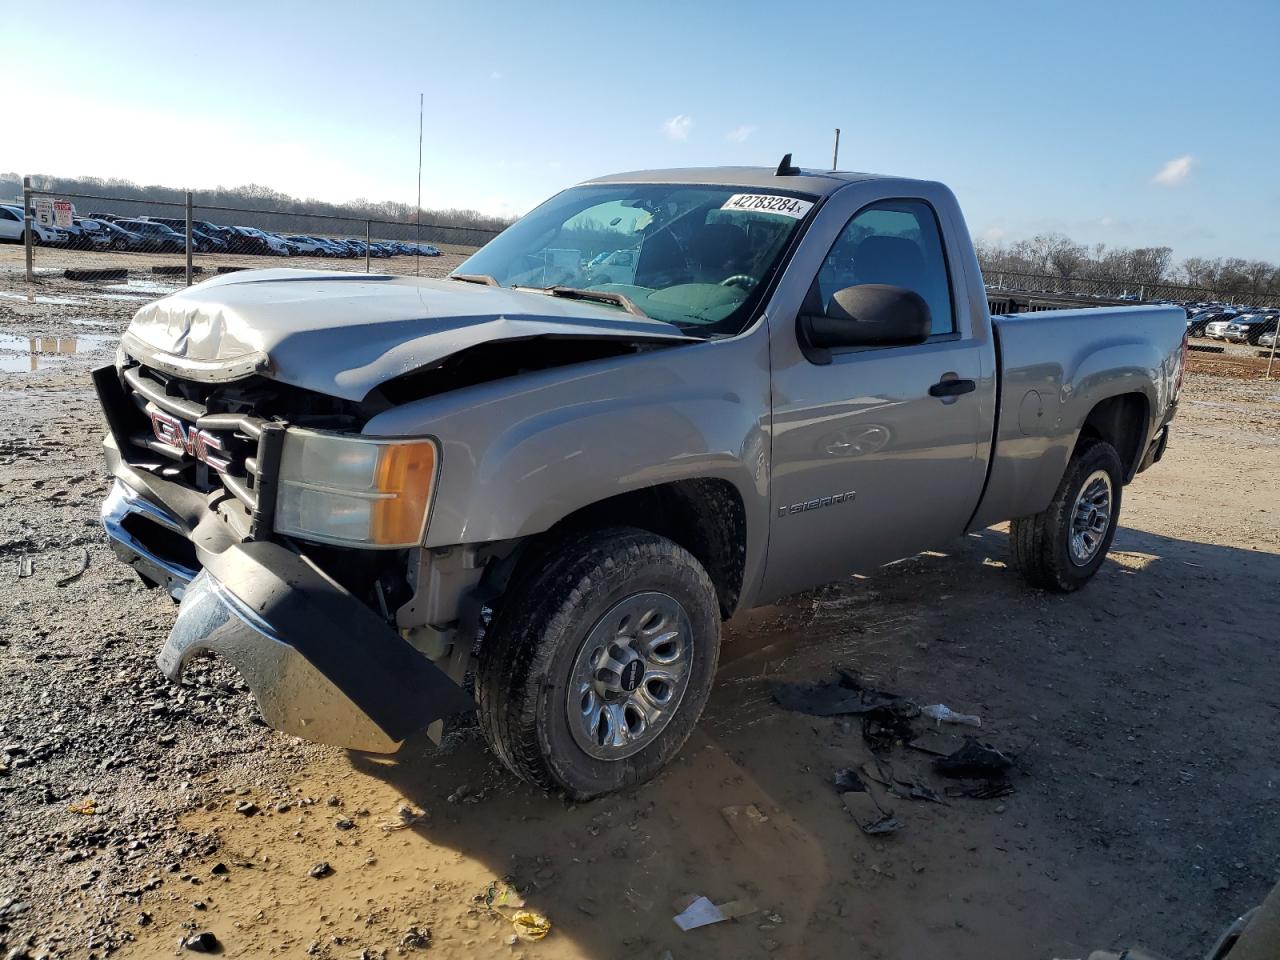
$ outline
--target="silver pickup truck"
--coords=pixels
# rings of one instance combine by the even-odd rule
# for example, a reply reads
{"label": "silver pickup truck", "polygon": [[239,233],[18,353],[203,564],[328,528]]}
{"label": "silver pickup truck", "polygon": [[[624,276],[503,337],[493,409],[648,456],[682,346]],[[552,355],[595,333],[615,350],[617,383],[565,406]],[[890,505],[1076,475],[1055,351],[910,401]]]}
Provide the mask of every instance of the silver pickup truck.
{"label": "silver pickup truck", "polygon": [[1117,527],[1123,487],[1162,455],[1177,402],[1185,351],[1183,312],[1162,306],[1069,310],[993,318],[961,211],[940,183],[793,168],[788,157],[778,169],[709,168],[618,174],[556,194],[442,279],[276,269],[221,275],[142,308],[123,336],[115,364],[94,372],[107,423],[106,458],[115,480],[101,515],[121,559],[182,602],[158,664],[175,681],[193,655],[221,655],[242,674],[271,726],[308,739],[388,753],[414,733],[471,708],[500,760],[530,782],[583,799],[646,780],[679,750],[704,707],[716,672],[721,622],[737,612],[1011,519],[1011,563],[1037,588],[1077,590],[1102,565]]}

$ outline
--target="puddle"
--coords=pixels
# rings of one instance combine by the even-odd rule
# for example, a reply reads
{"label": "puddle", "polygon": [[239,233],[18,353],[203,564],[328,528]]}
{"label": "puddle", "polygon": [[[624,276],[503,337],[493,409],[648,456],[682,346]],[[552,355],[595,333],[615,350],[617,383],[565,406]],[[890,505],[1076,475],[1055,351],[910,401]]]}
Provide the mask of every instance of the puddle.
{"label": "puddle", "polygon": [[156,280],[140,279],[132,279],[122,283],[104,285],[104,289],[114,291],[138,293],[147,293],[165,295],[177,292],[183,288],[182,286],[164,283]]}
{"label": "puddle", "polygon": [[81,305],[84,301],[74,297],[65,297],[46,295],[17,293],[8,291],[0,291],[0,299],[31,304],[50,305]]}
{"label": "puddle", "polygon": [[119,323],[109,321],[85,319],[73,319],[68,322],[78,326],[84,326],[114,330],[119,327]]}
{"label": "puddle", "polygon": [[54,368],[63,365],[73,356],[106,351],[115,345],[116,337],[104,335],[87,335],[58,337],[48,336],[26,337],[0,332],[0,372],[21,373]]}

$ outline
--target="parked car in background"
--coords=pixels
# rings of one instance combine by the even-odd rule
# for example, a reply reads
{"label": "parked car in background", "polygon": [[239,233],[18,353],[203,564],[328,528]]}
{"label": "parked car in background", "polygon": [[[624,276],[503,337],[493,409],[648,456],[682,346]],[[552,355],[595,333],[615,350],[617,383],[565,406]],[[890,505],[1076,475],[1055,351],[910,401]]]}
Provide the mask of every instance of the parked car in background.
{"label": "parked car in background", "polygon": [[270,250],[264,238],[248,228],[234,226],[225,228],[228,235],[228,248],[230,253],[244,255],[251,255],[268,254]]}
{"label": "parked car in background", "polygon": [[354,251],[339,239],[328,237],[320,237],[316,238],[326,249],[330,256],[346,258],[355,256]]}
{"label": "parked car in background", "polygon": [[128,219],[118,215],[102,213],[90,212],[87,216],[88,219],[92,219],[99,222],[114,222],[120,219]]}
{"label": "parked car in background", "polygon": [[230,229],[226,227],[204,220],[197,220],[193,219],[192,223],[193,229],[199,230],[206,235],[222,241],[229,249],[232,237]]}
{"label": "parked car in background", "polygon": [[611,283],[630,284],[634,282],[638,253],[638,249],[621,249],[610,252],[603,260],[588,269],[587,273],[593,283]]}
{"label": "parked car in background", "polygon": [[91,249],[98,250],[110,249],[111,238],[102,224],[98,221],[86,218],[77,218],[73,221],[81,230],[84,237],[89,241]]}
{"label": "parked car in background", "polygon": [[1239,343],[1257,344],[1261,335],[1276,330],[1277,320],[1277,314],[1254,313],[1240,316],[1229,322],[1223,331],[1224,340]]}
{"label": "parked car in background", "polygon": [[1211,339],[1220,340],[1225,339],[1225,330],[1228,324],[1235,320],[1235,315],[1228,315],[1216,320],[1211,321],[1206,324],[1204,335]]}
{"label": "parked car in background", "polygon": [[1280,331],[1273,329],[1271,332],[1265,333],[1260,336],[1257,342],[1258,347],[1272,348],[1277,346],[1277,336],[1280,335]]}
{"label": "parked car in background", "polygon": [[1187,325],[1188,335],[1194,337],[1201,337],[1206,336],[1206,328],[1210,323],[1222,320],[1229,321],[1235,317],[1234,312],[1226,312],[1216,309],[1208,309],[1196,313],[1188,318]]}
{"label": "parked car in background", "polygon": [[299,254],[314,256],[325,256],[330,254],[325,245],[317,239],[306,235],[287,235],[284,239],[294,245]]}
{"label": "parked car in background", "polygon": [[437,257],[442,255],[441,251],[435,246],[431,244],[424,243],[419,245],[421,254],[425,256]]}
{"label": "parked car in background", "polygon": [[108,248],[117,251],[143,251],[147,246],[145,239],[139,234],[133,232],[112,221],[94,219],[109,241]]}
{"label": "parked car in background", "polygon": [[186,246],[185,237],[162,223],[140,220],[123,220],[118,223],[120,227],[138,235],[143,240],[143,248],[150,252],[185,252]]}
{"label": "parked car in background", "polygon": [[[0,210],[5,212],[0,218],[0,241],[25,243],[24,213],[20,205],[0,205]],[[68,234],[60,229],[41,226],[33,221],[33,244],[38,245],[65,245],[68,241]]]}

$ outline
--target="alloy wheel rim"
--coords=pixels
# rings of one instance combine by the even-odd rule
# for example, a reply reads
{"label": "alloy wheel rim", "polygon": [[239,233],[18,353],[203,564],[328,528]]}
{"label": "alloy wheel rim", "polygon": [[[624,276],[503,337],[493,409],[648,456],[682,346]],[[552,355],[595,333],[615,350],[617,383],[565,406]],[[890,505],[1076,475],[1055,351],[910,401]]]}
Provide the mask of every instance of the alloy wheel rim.
{"label": "alloy wheel rim", "polygon": [[1096,557],[1105,539],[1111,523],[1112,509],[1112,483],[1109,473],[1104,470],[1096,470],[1087,477],[1081,487],[1072,512],[1069,552],[1072,562],[1078,566],[1086,566]]}
{"label": "alloy wheel rim", "polygon": [[567,718],[574,740],[582,750],[595,759],[613,761],[634,755],[654,740],[670,722],[680,706],[690,679],[693,655],[691,622],[683,606],[674,597],[658,592],[644,592],[622,599],[600,618],[587,635],[575,658],[566,695]]}

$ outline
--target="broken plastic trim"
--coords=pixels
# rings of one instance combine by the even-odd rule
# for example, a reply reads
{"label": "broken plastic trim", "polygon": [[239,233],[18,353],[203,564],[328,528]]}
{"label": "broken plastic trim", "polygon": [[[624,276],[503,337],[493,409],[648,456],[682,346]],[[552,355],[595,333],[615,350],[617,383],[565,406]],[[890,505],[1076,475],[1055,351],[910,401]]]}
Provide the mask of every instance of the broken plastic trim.
{"label": "broken plastic trim", "polygon": [[474,702],[460,687],[353,596],[302,557],[275,543],[260,541],[240,544],[210,558],[204,570],[188,585],[174,627],[156,662],[171,680],[179,680],[188,661],[199,655],[216,655],[230,662],[245,680],[270,727],[310,740],[368,752],[393,753],[406,738],[438,719],[474,709]]}

